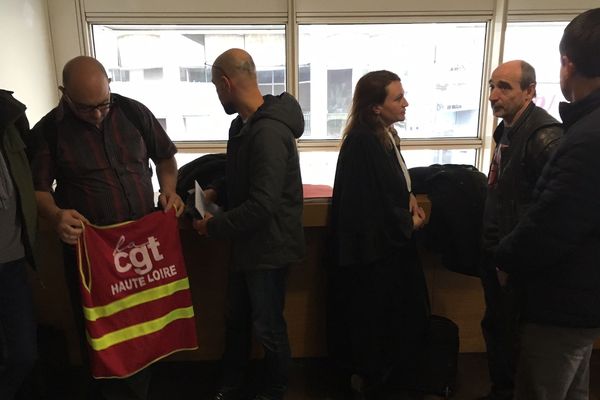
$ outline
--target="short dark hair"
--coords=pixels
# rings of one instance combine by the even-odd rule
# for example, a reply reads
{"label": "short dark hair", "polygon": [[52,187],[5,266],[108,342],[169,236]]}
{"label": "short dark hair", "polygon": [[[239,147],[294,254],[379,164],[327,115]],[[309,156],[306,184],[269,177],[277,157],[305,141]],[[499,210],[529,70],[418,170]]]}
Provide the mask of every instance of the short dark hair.
{"label": "short dark hair", "polygon": [[576,71],[585,77],[592,78],[600,76],[600,8],[596,8],[581,13],[570,22],[565,29],[559,47],[561,56],[567,56],[571,62],[575,65]]}
{"label": "short dark hair", "polygon": [[536,73],[534,67],[525,61],[521,61],[521,75],[520,86],[521,90],[525,90],[532,84],[536,84]]}

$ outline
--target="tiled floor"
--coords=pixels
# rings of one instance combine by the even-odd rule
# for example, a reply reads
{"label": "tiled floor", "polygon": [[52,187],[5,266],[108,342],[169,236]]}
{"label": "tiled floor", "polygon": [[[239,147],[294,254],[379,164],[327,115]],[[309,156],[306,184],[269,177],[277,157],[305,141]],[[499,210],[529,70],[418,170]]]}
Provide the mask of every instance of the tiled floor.
{"label": "tiled floor", "polygon": [[[150,400],[199,400],[210,399],[218,381],[219,373],[219,364],[214,362],[163,362],[155,365],[152,383]],[[295,359],[292,366],[290,386],[286,400],[350,400],[349,394],[343,391],[325,359]],[[473,400],[485,394],[488,388],[487,367],[485,353],[459,354],[459,361],[456,393],[452,396],[452,400]],[[31,394],[21,399],[78,400],[82,398],[82,386],[85,378],[79,368],[60,371],[46,371],[46,382],[41,381],[41,391],[47,394],[44,396]],[[592,359],[591,389],[592,395],[589,400],[600,400],[600,352],[595,352]],[[426,400],[438,400],[437,396],[428,396]],[[40,380],[32,384],[40,387]]]}

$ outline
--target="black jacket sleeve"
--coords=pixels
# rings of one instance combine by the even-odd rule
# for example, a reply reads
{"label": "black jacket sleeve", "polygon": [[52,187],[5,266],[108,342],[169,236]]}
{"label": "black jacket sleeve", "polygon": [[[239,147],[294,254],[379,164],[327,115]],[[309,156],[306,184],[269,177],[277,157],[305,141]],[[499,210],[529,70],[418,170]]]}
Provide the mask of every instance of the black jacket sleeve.
{"label": "black jacket sleeve", "polygon": [[600,152],[600,140],[594,132],[578,132],[575,136],[563,138],[555,153],[544,170],[536,188],[538,195],[537,199],[512,232],[500,242],[496,255],[496,260],[499,267],[507,272],[524,273],[544,270],[562,263],[591,235],[597,234],[600,218],[598,211],[598,198],[600,198],[600,164],[597,157]]}
{"label": "black jacket sleeve", "polygon": [[540,129],[532,135],[527,144],[525,162],[527,168],[527,172],[530,178],[533,182],[537,181],[537,178],[541,176],[543,169],[552,155],[555,151],[563,134],[563,128],[559,126],[549,126]]}
{"label": "black jacket sleeve", "polygon": [[[218,238],[234,238],[248,233],[257,230],[266,223],[281,203],[281,198],[286,177],[288,160],[290,156],[290,145],[295,145],[292,136],[287,127],[277,122],[261,125],[256,133],[251,146],[247,149],[252,153],[249,175],[249,189],[248,198],[243,203],[221,215],[217,216],[209,221],[208,228],[209,235]],[[222,193],[222,189],[217,193]]]}

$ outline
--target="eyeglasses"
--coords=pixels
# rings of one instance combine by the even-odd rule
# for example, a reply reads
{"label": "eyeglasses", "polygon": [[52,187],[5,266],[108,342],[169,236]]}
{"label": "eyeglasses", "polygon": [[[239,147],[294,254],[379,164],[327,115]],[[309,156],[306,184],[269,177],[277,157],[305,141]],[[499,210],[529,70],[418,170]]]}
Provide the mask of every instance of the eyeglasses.
{"label": "eyeglasses", "polygon": [[109,92],[109,101],[100,104],[94,105],[88,105],[79,103],[74,101],[69,97],[67,93],[63,93],[65,97],[70,104],[77,112],[85,114],[90,114],[97,110],[102,113],[108,110],[114,103],[112,99],[110,91]]}

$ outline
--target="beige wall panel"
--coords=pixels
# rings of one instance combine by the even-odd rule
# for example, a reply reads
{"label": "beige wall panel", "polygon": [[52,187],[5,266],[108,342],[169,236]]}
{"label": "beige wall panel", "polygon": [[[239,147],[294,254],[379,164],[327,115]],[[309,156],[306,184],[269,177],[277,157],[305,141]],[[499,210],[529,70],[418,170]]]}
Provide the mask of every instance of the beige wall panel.
{"label": "beige wall panel", "polygon": [[203,0],[171,0],[169,1],[159,0],[84,0],[85,9],[86,13],[142,13],[214,13],[227,12],[240,13],[249,12],[253,13],[264,12],[287,12],[287,0],[266,0],[244,1],[225,1]]}
{"label": "beige wall panel", "polygon": [[597,0],[572,0],[568,1],[562,0],[509,0],[509,14],[518,14],[523,13],[528,14],[532,13],[553,14],[576,14],[585,10],[593,8],[600,7],[600,2]]}
{"label": "beige wall panel", "polygon": [[0,65],[0,88],[15,91],[14,96],[28,106],[27,115],[31,125],[35,123],[53,107],[57,100],[56,84],[51,42],[48,26],[46,0],[0,0],[0,36],[2,40],[2,61]]}
{"label": "beige wall panel", "polygon": [[62,85],[62,69],[66,62],[72,58],[84,54],[83,39],[81,25],[77,0],[48,0],[48,11],[52,41],[54,49],[54,54],[56,73],[56,81]]}
{"label": "beige wall panel", "polygon": [[355,13],[359,12],[370,13],[386,12],[419,13],[427,14],[442,13],[461,14],[459,13],[476,14],[491,14],[494,7],[494,0],[407,0],[401,1],[379,0],[366,1],[362,0],[330,0],[326,1],[318,0],[297,0],[297,10],[299,14],[308,13]]}

